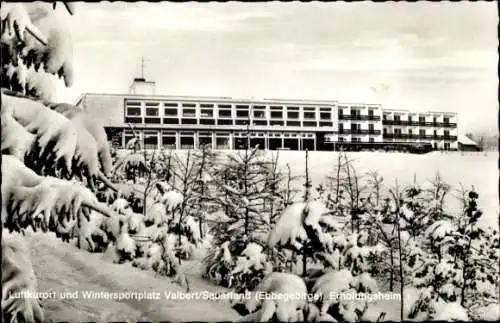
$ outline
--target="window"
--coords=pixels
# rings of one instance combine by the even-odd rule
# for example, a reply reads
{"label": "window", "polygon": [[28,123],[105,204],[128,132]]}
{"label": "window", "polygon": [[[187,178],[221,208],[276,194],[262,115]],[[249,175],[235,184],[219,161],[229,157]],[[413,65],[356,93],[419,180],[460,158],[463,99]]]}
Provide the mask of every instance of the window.
{"label": "window", "polygon": [[433,132],[434,137],[435,136],[437,136],[437,132],[435,129]]}
{"label": "window", "polygon": [[369,109],[368,111],[368,115],[370,116],[374,116],[374,110],[373,109]]}
{"label": "window", "polygon": [[383,128],[383,133],[385,136],[388,132],[387,128]]}
{"label": "window", "polygon": [[179,119],[177,118],[164,118],[163,121],[164,124],[179,124]]}
{"label": "window", "polygon": [[412,116],[408,116],[408,122],[411,123],[412,121]]}
{"label": "window", "polygon": [[165,116],[176,116],[178,115],[178,111],[177,108],[165,108],[164,111]]}
{"label": "window", "polygon": [[345,124],[341,123],[339,125],[339,131],[340,133],[344,132],[344,125]]}
{"label": "window", "polygon": [[212,134],[210,133],[200,132],[199,135],[199,140],[198,138],[199,144],[200,146],[204,146],[211,147],[212,145]]}
{"label": "window", "polygon": [[425,116],[419,116],[419,122],[425,122]]}
{"label": "window", "polygon": [[315,119],[316,117],[316,113],[314,112],[304,112],[304,119]]}
{"label": "window", "polygon": [[254,118],[258,118],[261,119],[265,118],[265,111],[263,110],[254,110],[253,113]]}
{"label": "window", "polygon": [[197,107],[196,106],[196,104],[192,103],[184,103],[183,102],[182,107],[193,108]]}
{"label": "window", "polygon": [[447,137],[451,136],[450,135],[449,130],[445,130],[444,132],[444,136]]}
{"label": "window", "polygon": [[177,103],[173,103],[167,102],[169,103],[164,103],[164,106],[167,107],[178,107],[178,104]]}
{"label": "window", "polygon": [[[126,144],[135,137],[132,131],[128,130],[126,130],[125,132],[124,130],[125,144],[126,145],[128,145]],[[140,138],[140,133],[138,135]]]}
{"label": "window", "polygon": [[220,125],[233,125],[233,120],[229,119],[218,119],[217,124]]}
{"label": "window", "polygon": [[159,114],[159,110],[156,106],[155,108],[150,107],[146,107],[146,116],[158,116]]}
{"label": "window", "polygon": [[306,127],[317,127],[317,122],[315,121],[303,121],[303,126]]}
{"label": "window", "polygon": [[216,149],[228,149],[230,148],[229,137],[218,137],[220,136],[216,137]]}
{"label": "window", "polygon": [[200,111],[200,117],[211,117],[209,118],[213,117],[213,110],[211,109],[203,109],[203,107]]}
{"label": "window", "polygon": [[248,118],[249,116],[249,111],[247,110],[237,110],[236,112],[236,116],[242,118],[240,117]]}
{"label": "window", "polygon": [[183,112],[183,116],[188,117],[195,117],[196,115],[196,110],[194,109],[184,109]]}
{"label": "window", "polygon": [[286,125],[289,126],[300,126],[300,121],[287,121]]}
{"label": "window", "polygon": [[137,101],[126,101],[126,105],[129,106],[139,106],[139,107],[141,106],[141,102]]}
{"label": "window", "polygon": [[197,124],[197,120],[195,119],[188,118],[185,118],[181,119],[181,124],[193,125]]}
{"label": "window", "polygon": [[160,118],[152,117],[148,117],[146,118],[145,119],[145,123],[148,124],[159,124],[161,123],[161,119]]}
{"label": "window", "polygon": [[175,149],[176,147],[176,134],[175,132],[171,133],[167,132],[163,132],[162,135],[162,146],[165,148]]}
{"label": "window", "polygon": [[412,135],[412,131],[413,133],[412,129],[408,129],[408,134],[411,135]]}
{"label": "window", "polygon": [[351,142],[355,142],[354,143],[362,141],[359,139],[361,138],[353,137],[351,140]]}
{"label": "window", "polygon": [[288,111],[287,113],[287,117],[290,119],[298,119],[299,117],[299,112],[292,111]]}
{"label": "window", "polygon": [[219,109],[219,117],[232,117],[232,114],[230,109]]}
{"label": "window", "polygon": [[369,142],[372,143],[376,142],[375,141],[374,138],[369,138]]}
{"label": "window", "polygon": [[214,104],[200,104],[200,108],[214,108]]}
{"label": "window", "polygon": [[331,113],[327,112],[321,112],[320,115],[320,119],[325,120],[330,120],[331,118]]}
{"label": "window", "polygon": [[451,146],[450,143],[444,143],[444,149],[446,150],[450,150]]}
{"label": "window", "polygon": [[141,108],[139,107],[127,107],[126,111],[126,115],[129,116],[141,116]]}
{"label": "window", "polygon": [[231,109],[231,105],[227,104],[219,104],[218,107],[220,109]]}
{"label": "window", "polygon": [[244,109],[248,110],[249,108],[249,106],[247,105],[236,105],[236,109]]}
{"label": "window", "polygon": [[267,120],[254,120],[253,123],[253,125],[262,126],[266,126],[268,125]]}
{"label": "window", "polygon": [[343,137],[339,137],[338,140],[338,142],[344,142],[344,138]]}
{"label": "window", "polygon": [[433,123],[436,123],[437,121],[437,117],[435,116],[433,116]]}
{"label": "window", "polygon": [[424,129],[420,129],[419,131],[419,135],[421,136],[425,136],[425,130]]}
{"label": "window", "polygon": [[449,117],[444,117],[443,121],[445,122],[443,123],[449,123]]}
{"label": "window", "polygon": [[400,120],[400,115],[394,115],[394,121],[399,122]]}
{"label": "window", "polygon": [[181,133],[180,140],[180,148],[183,149],[190,149],[194,148],[194,134],[185,133]]}
{"label": "window", "polygon": [[158,132],[156,131],[145,131],[144,134],[144,145],[145,149],[157,149],[158,147]]}
{"label": "window", "polygon": [[271,111],[271,118],[278,119],[282,118],[283,116],[283,112],[281,111]]}
{"label": "window", "polygon": [[249,121],[247,120],[249,119],[237,120],[239,119],[235,120],[235,125],[247,125]]}
{"label": "window", "polygon": [[142,123],[143,121],[142,117],[125,117],[125,123]]}
{"label": "window", "polygon": [[351,125],[351,129],[352,131],[356,131],[359,130],[360,126],[359,124],[352,123]]}
{"label": "window", "polygon": [[374,131],[374,125],[373,124],[369,124],[369,131],[372,132]]}
{"label": "window", "polygon": [[200,124],[203,125],[215,125],[215,120],[213,119],[202,119],[204,118],[200,119]]}

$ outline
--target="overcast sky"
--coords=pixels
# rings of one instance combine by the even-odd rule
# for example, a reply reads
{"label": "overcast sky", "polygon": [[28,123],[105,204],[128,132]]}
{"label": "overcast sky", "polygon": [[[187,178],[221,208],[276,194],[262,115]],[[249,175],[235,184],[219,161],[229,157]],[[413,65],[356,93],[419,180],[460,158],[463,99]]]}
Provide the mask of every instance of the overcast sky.
{"label": "overcast sky", "polygon": [[75,85],[61,96],[66,100],[74,100],[81,92],[125,93],[133,77],[138,75],[140,56],[146,57],[145,78],[156,81],[158,94],[173,95],[199,95],[268,98],[328,99],[355,102],[385,103],[386,107],[419,111],[454,111],[459,113],[459,123],[463,130],[497,130],[498,111],[497,94],[498,83],[497,74],[497,10],[495,2],[387,3],[278,3],[146,3],[101,2],[76,4],[76,14],[68,19],[74,45]]}

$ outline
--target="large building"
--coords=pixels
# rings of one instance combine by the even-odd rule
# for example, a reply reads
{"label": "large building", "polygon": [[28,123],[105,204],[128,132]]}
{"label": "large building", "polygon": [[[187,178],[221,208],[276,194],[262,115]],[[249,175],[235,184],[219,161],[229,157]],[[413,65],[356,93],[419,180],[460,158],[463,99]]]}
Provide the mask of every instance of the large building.
{"label": "large building", "polygon": [[438,112],[416,113],[403,110],[388,110],[377,104],[357,103],[343,103],[335,101],[267,99],[256,100],[238,99],[226,97],[188,97],[155,95],[155,82],[148,82],[142,78],[136,78],[132,84],[128,94],[101,94],[87,93],[80,96],[75,105],[87,110],[102,121],[110,138],[118,145],[124,147],[128,141],[138,134],[145,148],[150,149],[164,148],[187,149],[207,145],[215,149],[243,149],[249,145],[253,147],[258,144],[260,149],[275,150],[279,149],[302,150],[332,150],[356,146],[370,149],[390,145],[426,145],[432,149],[457,150],[457,114]]}

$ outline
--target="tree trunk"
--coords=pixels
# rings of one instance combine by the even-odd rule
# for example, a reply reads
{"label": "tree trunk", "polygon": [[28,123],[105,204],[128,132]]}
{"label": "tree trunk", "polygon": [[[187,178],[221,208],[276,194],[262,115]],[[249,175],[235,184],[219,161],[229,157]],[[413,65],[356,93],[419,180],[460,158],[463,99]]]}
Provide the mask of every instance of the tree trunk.
{"label": "tree trunk", "polygon": [[403,321],[404,319],[404,277],[403,272],[402,251],[401,233],[400,222],[400,211],[398,210],[397,226],[398,236],[399,258],[399,263],[400,285],[400,297],[401,301],[400,308],[400,320]]}
{"label": "tree trunk", "polygon": [[394,288],[394,286],[393,288],[394,276],[394,266],[393,249],[391,245],[390,248],[390,286],[389,288],[392,293]]}
{"label": "tree trunk", "polygon": [[303,260],[302,265],[303,263],[302,273],[302,277],[306,277],[307,273],[307,249],[304,245],[302,252],[303,256]]}

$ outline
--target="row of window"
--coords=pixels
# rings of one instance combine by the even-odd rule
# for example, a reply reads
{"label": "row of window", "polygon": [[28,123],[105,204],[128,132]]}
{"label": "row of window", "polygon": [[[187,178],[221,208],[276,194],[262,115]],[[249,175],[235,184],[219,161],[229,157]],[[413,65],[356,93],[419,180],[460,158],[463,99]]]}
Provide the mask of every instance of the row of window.
{"label": "row of window", "polygon": [[[352,131],[356,131],[361,130],[361,124],[353,123],[350,124],[350,128]],[[368,124],[368,130],[370,131],[374,131],[375,129],[374,125],[375,124],[372,123]],[[343,123],[339,123],[339,131],[341,131],[345,130],[344,125]]]}
{"label": "row of window", "polygon": [[[252,115],[253,119],[266,119],[266,110],[254,110],[252,114],[250,114],[248,110],[236,110],[234,116],[231,109],[218,109],[218,117],[223,118],[248,118]],[[271,110],[269,114],[271,119],[283,119],[286,114],[287,119],[300,119],[300,111],[289,111],[285,114],[281,111],[277,111]],[[142,116],[142,111],[141,107],[134,107],[127,106],[125,113],[126,117],[138,117]],[[160,109],[156,107],[157,108],[145,107],[145,117],[160,117]],[[201,108],[199,114],[201,118],[211,118],[215,117],[214,110]],[[175,117],[179,116],[179,112],[177,108],[164,108],[163,115],[169,117]],[[196,110],[192,108],[182,109],[180,115],[183,117],[197,117]],[[305,111],[302,113],[303,119],[310,119],[315,120],[318,114],[314,111]],[[332,112],[320,112],[319,115],[320,120],[332,120]]]}
{"label": "row of window", "polygon": [[[401,135],[403,134],[402,129],[397,129],[397,128],[393,130],[393,133],[396,135]],[[426,130],[424,129],[419,129],[419,135],[426,135]],[[449,138],[450,134],[449,130],[444,130],[444,136]],[[384,135],[388,134],[389,132],[387,128],[384,128],[383,131]],[[413,133],[412,129],[408,129],[408,135],[412,135]],[[433,133],[434,136],[438,136],[438,134],[436,130],[434,130]]]}
{"label": "row of window", "polygon": [[[334,107],[326,107],[304,106],[273,105],[228,104],[200,103],[191,103],[169,102],[145,102],[145,107],[168,107],[195,108],[208,108],[212,109],[216,108],[221,109],[231,109],[233,108],[241,110],[246,110],[248,111],[252,109],[256,110],[258,109],[265,110],[267,107],[271,110],[278,110],[299,111],[301,108],[305,111],[315,111],[318,109],[322,112],[331,112]],[[128,106],[141,107],[141,101],[126,100],[124,105]]]}
{"label": "row of window", "polygon": [[[389,115],[384,114],[383,119],[385,121],[392,121],[399,122],[404,121],[402,120],[400,115],[395,115],[394,114],[393,119],[389,119],[388,116]],[[418,119],[418,122],[427,122],[425,116],[419,116]],[[408,116],[407,120],[404,120],[405,121],[412,122],[417,121],[417,120],[412,118],[412,116]],[[443,117],[443,123],[450,123],[450,118],[448,117]],[[434,116],[433,117],[432,122],[435,123],[439,122],[438,121],[438,117]]]}
{"label": "row of window", "polygon": [[[271,132],[267,133],[261,132],[234,132],[232,137],[246,137],[250,134],[250,137],[266,137],[266,133],[268,137],[275,137],[279,138],[283,137],[287,138],[289,137],[296,138],[300,137],[305,138],[314,138],[314,133],[298,133],[288,132],[284,133],[280,132]],[[145,131],[136,130],[135,133],[141,138],[157,138],[158,136],[167,137],[176,137],[177,133],[172,131],[144,130]],[[231,133],[229,132],[215,132],[215,133],[199,131],[197,135],[200,137],[212,137],[213,133],[216,137],[230,137]],[[186,136],[191,137],[195,137],[196,133],[193,131],[180,131],[178,134],[181,137]],[[124,133],[125,137],[134,138],[134,133],[130,130],[125,130]]]}
{"label": "row of window", "polygon": [[[194,132],[180,132],[178,137],[175,132],[161,132],[161,144],[160,141],[160,133],[155,131],[144,131],[140,137],[140,142],[147,149],[157,149],[160,145],[165,148],[172,149],[177,148],[186,149],[190,149],[204,145],[212,146],[213,142],[216,149],[231,149],[231,143],[229,133],[215,133],[215,142],[210,133],[199,132],[197,143]],[[266,141],[263,133],[253,133],[250,139],[240,133],[237,133],[233,140],[233,145],[235,149],[243,148],[249,139],[252,146],[259,144],[261,149],[267,148],[272,149],[287,148],[294,149],[298,149],[299,145],[303,146],[309,142],[308,146],[313,145],[308,149],[314,149],[314,134],[308,134],[286,133],[285,134],[279,133],[269,134],[268,140]],[[124,136],[125,144],[135,137],[131,131],[125,131]]]}
{"label": "row of window", "polygon": [[[350,115],[352,117],[362,116],[361,111],[361,109],[351,109],[349,114],[346,115]],[[375,110],[373,109],[368,109],[368,116],[375,116]],[[338,116],[341,117],[345,115],[343,109],[339,109],[338,112]]]}
{"label": "row of window", "polygon": [[[350,141],[351,142],[360,142],[362,141],[361,138],[357,137],[352,137]],[[338,137],[338,142],[346,142],[346,139],[343,137]],[[375,141],[375,139],[373,138],[369,138],[369,142],[372,143],[376,142]]]}
{"label": "row of window", "polygon": [[[234,125],[245,126],[249,124],[248,119],[212,119],[180,118],[170,118],[148,117],[143,118],[141,117],[131,117],[127,116],[124,120],[125,123],[140,124],[157,124],[180,125],[219,125],[232,126]],[[276,120],[251,120],[250,124],[254,126],[279,126],[302,127],[333,127],[333,121],[304,121],[294,120],[290,121]]]}

